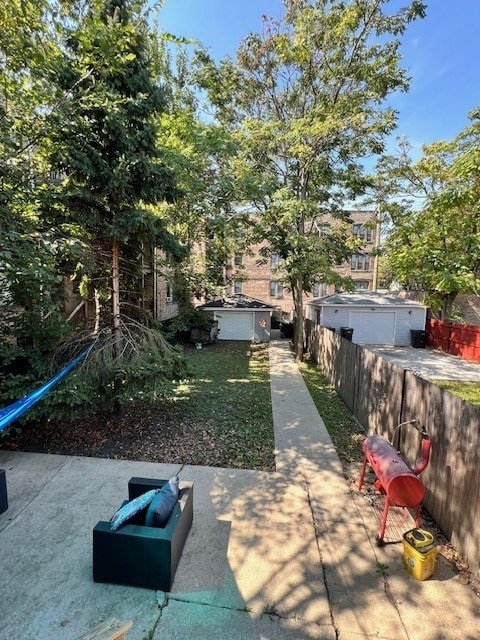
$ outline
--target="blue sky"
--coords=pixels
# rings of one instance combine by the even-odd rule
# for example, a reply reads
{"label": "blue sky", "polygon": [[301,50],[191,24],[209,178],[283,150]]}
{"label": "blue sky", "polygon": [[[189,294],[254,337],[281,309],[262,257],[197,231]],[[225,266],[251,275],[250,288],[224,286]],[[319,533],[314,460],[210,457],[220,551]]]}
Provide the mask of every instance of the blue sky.
{"label": "blue sky", "polygon": [[[429,0],[426,18],[411,25],[404,37],[402,47],[403,63],[412,79],[410,91],[393,97],[391,102],[399,112],[399,126],[395,135],[406,135],[418,151],[421,146],[442,139],[451,139],[468,125],[468,112],[480,104],[480,0]],[[227,54],[234,56],[236,48],[241,39],[250,32],[260,31],[262,13],[279,18],[282,13],[282,0],[166,0],[160,15],[160,23],[164,29],[180,36],[199,39],[217,60]],[[408,0],[394,0],[392,7],[407,4]]]}

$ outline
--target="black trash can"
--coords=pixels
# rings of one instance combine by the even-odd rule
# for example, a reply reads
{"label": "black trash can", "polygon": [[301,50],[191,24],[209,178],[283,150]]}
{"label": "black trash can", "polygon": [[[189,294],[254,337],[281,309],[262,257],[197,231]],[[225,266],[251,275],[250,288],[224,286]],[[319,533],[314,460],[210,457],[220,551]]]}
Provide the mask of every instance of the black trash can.
{"label": "black trash can", "polygon": [[341,337],[342,337],[350,341],[352,341],[353,333],[354,329],[349,327],[341,327],[340,330]]}
{"label": "black trash can", "polygon": [[281,337],[282,338],[293,338],[294,336],[294,327],[293,323],[282,322],[280,327]]}
{"label": "black trash can", "polygon": [[427,345],[427,335],[428,337],[427,331],[423,330],[411,330],[411,346],[415,348],[425,348]]}

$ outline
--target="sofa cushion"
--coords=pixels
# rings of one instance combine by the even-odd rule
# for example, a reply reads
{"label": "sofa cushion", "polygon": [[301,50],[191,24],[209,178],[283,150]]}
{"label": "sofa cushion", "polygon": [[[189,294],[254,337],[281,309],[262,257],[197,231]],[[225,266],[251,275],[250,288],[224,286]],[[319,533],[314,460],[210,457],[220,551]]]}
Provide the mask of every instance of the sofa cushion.
{"label": "sofa cushion", "polygon": [[178,476],[173,476],[153,498],[148,507],[145,519],[145,526],[163,527],[165,526],[178,499],[179,489],[179,480]]}

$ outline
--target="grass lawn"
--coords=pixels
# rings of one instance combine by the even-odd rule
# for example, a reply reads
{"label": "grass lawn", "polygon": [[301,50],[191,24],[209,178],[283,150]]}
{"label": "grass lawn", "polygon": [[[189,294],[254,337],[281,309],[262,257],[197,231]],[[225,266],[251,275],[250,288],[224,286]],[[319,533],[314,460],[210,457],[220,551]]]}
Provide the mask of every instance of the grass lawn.
{"label": "grass lawn", "polygon": [[225,455],[225,466],[269,470],[274,470],[274,437],[270,390],[268,344],[256,345],[241,341],[219,341],[200,350],[187,351],[193,374],[191,378],[178,386],[176,393],[177,411],[181,412],[183,421],[202,425],[212,430],[215,437],[215,446],[223,450]]}
{"label": "grass lawn", "polygon": [[221,341],[197,351],[190,345],[185,345],[185,354],[192,371],[190,378],[179,383],[171,400],[152,403],[136,402],[125,405],[120,415],[98,413],[88,417],[69,421],[44,420],[24,426],[19,434],[15,428],[4,438],[0,437],[0,448],[37,452],[171,463],[274,471],[274,438],[269,377],[268,345],[251,345],[246,342]]}
{"label": "grass lawn", "polygon": [[435,380],[433,383],[466,401],[476,406],[480,406],[480,382],[467,382],[457,381]]}
{"label": "grass lawn", "polygon": [[[192,375],[178,384],[172,399],[151,404],[140,402],[127,404],[120,415],[97,414],[76,420],[51,420],[32,423],[17,434],[15,429],[5,438],[0,438],[0,448],[48,453],[112,458],[271,471],[275,470],[273,421],[271,405],[268,344],[255,345],[238,341],[219,341],[198,351],[190,345],[185,345],[185,353]],[[361,441],[365,435],[339,396],[320,371],[311,363],[303,363],[300,368],[313,399],[325,423],[344,468],[362,460]]]}

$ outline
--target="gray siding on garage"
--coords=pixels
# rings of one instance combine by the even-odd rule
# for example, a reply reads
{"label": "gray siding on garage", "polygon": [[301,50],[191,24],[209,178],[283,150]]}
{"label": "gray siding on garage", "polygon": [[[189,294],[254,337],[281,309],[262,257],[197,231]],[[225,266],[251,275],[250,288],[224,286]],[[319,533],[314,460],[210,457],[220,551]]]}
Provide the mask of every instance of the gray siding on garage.
{"label": "gray siding on garage", "polygon": [[[255,312],[254,333],[254,342],[266,342],[270,341],[271,337],[271,312],[269,311],[260,310]],[[265,326],[261,325],[265,324]]]}
{"label": "gray siding on garage", "polygon": [[[411,330],[425,330],[426,308],[422,307],[406,306],[380,305],[374,306],[375,312],[360,305],[319,305],[307,305],[307,317],[321,326],[334,328],[338,334],[342,326],[354,328],[353,337],[353,343],[369,343],[361,338],[361,332],[355,332],[356,318],[365,324],[365,318],[361,319],[361,313],[371,314],[371,322],[381,322],[383,318],[391,324],[391,315],[382,314],[395,314],[393,330],[393,340],[383,342],[380,344],[390,344],[396,346],[407,346],[411,344]],[[373,340],[370,344],[376,344]]]}
{"label": "gray siding on garage", "polygon": [[402,308],[397,310],[397,318],[396,337],[395,346],[407,346],[411,344],[411,330],[424,330],[426,321],[426,309],[422,308],[418,308],[406,309]]}
{"label": "gray siding on garage", "polygon": [[321,321],[318,323],[323,326],[332,327],[339,331],[342,326],[349,327],[349,309],[345,307],[341,308],[327,307],[323,307],[321,310],[321,316],[320,314]]}

